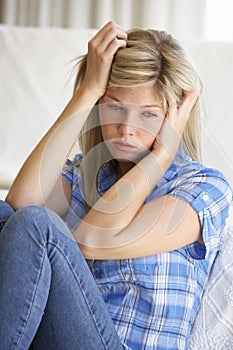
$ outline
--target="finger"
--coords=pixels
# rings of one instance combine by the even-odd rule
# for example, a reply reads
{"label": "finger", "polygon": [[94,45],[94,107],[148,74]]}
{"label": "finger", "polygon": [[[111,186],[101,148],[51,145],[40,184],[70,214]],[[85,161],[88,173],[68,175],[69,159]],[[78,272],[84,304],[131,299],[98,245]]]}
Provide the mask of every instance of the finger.
{"label": "finger", "polygon": [[183,100],[179,108],[181,112],[182,111],[186,111],[186,113],[190,113],[197,100],[199,96],[199,93],[197,92],[191,92],[185,91],[184,93]]}
{"label": "finger", "polygon": [[[119,46],[126,46],[127,34],[121,30],[117,30],[111,29],[113,30],[109,30],[109,31],[104,38],[101,43],[99,47],[99,50],[103,52],[103,51],[107,50],[110,45],[116,46],[119,44],[121,45]],[[117,40],[117,42],[113,43]],[[120,42],[118,42],[119,39]]]}
{"label": "finger", "polygon": [[180,143],[180,136],[176,129],[166,117],[164,121],[163,125],[159,133],[156,138],[156,142],[154,144],[155,149],[158,145],[162,145],[167,151],[173,160],[175,156]]}
{"label": "finger", "polygon": [[109,22],[89,41],[90,46],[94,48],[98,48],[98,51],[101,52],[105,51],[107,47],[111,44],[112,41],[116,39],[127,40],[127,33],[121,27],[117,25],[113,22]]}
{"label": "finger", "polygon": [[126,47],[126,43],[127,44],[125,40],[117,39],[118,38],[114,39],[108,47],[106,51],[106,53],[109,57],[113,57],[119,48],[121,48]]}
{"label": "finger", "polygon": [[115,31],[119,32],[119,35],[127,36],[127,34],[125,30],[120,26],[114,22],[113,21],[109,21],[106,25],[101,28],[94,37],[95,38],[99,37],[102,41],[106,34],[107,33],[111,31]]}
{"label": "finger", "polygon": [[166,118],[170,120],[171,120],[176,116],[178,107],[175,99],[170,93],[168,96],[168,110],[166,114]]}

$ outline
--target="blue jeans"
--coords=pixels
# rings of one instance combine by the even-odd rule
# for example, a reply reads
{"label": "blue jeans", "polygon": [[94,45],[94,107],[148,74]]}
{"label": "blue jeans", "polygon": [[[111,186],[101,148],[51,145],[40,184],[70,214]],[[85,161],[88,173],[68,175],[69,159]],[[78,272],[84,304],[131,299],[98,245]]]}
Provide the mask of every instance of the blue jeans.
{"label": "blue jeans", "polygon": [[92,350],[99,349],[118,350],[123,348],[107,309],[106,305],[85,260],[65,223],[53,211],[40,207],[33,206],[21,209],[15,212],[7,203],[0,201],[0,221],[2,228],[0,235],[0,350],[27,350],[33,343],[33,349],[40,350]]}

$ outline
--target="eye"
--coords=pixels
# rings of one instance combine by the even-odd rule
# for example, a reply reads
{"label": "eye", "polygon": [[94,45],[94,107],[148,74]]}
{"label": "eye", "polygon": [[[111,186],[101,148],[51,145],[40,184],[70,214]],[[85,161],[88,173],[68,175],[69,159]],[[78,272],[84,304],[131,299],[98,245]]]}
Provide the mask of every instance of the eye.
{"label": "eye", "polygon": [[156,118],[158,117],[158,115],[154,113],[149,111],[146,111],[142,113],[144,117],[145,116],[147,118],[153,118],[151,117]]}
{"label": "eye", "polygon": [[124,110],[123,107],[117,104],[108,104],[108,108],[109,108],[114,111],[123,111]]}

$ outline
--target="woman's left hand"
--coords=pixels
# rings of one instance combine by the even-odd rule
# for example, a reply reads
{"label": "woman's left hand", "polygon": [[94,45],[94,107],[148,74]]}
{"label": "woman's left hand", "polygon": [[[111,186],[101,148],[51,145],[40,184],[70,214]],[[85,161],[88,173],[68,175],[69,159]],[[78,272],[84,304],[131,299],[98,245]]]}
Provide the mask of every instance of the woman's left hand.
{"label": "woman's left hand", "polygon": [[158,134],[154,143],[154,150],[160,145],[165,146],[166,150],[171,154],[172,159],[174,158],[179,146],[182,135],[190,116],[191,111],[197,100],[199,96],[199,92],[189,92],[185,91],[182,102],[178,108],[178,106],[174,98],[170,96],[168,100],[168,111],[165,118],[161,128]]}

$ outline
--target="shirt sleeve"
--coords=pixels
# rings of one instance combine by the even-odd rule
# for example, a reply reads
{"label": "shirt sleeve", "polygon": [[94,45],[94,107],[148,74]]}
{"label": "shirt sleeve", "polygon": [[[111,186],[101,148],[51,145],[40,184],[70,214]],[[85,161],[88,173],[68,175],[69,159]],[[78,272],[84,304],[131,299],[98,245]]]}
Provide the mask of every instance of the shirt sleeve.
{"label": "shirt sleeve", "polygon": [[68,159],[65,164],[63,168],[61,173],[62,177],[66,180],[68,184],[72,187],[74,180],[75,171],[75,167],[77,168],[80,164],[82,159],[82,155],[80,154],[76,154],[73,159]]}
{"label": "shirt sleeve", "polygon": [[220,249],[221,233],[225,225],[226,219],[229,213],[230,204],[232,201],[232,191],[228,182],[222,173],[217,170],[209,168],[204,168],[194,173],[189,177],[182,177],[178,180],[176,186],[167,194],[176,197],[189,203],[197,213],[198,215],[202,231],[202,237],[205,245],[204,249],[201,245],[197,244],[190,249],[190,252],[193,258],[206,258],[211,252],[215,252]]}
{"label": "shirt sleeve", "polygon": [[62,170],[62,176],[71,187],[72,187],[73,182],[74,170],[74,160],[72,160],[68,159],[64,166]]}

